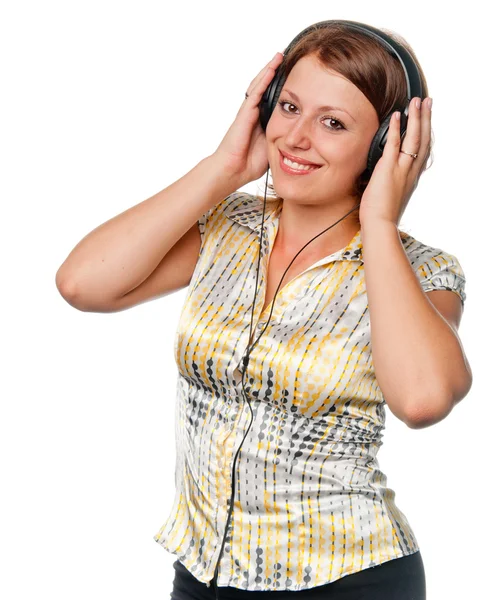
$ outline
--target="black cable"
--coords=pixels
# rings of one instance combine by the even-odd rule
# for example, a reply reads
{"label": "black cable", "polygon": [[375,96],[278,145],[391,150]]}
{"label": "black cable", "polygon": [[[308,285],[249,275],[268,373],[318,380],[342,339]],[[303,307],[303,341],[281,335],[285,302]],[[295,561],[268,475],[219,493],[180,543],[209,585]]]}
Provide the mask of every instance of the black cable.
{"label": "black cable", "polygon": [[[275,299],[280,288],[284,277],[296,258],[306,246],[345,218],[359,206],[358,202],[347,214],[317,235],[308,242],[299,250],[290,263],[284,273],[275,292],[271,305],[271,310],[267,322],[252,346],[248,349],[247,354],[243,359],[243,374],[244,374],[248,365],[250,355],[269,323],[272,315]],[[251,338],[253,324],[254,312],[256,296],[262,250],[262,239],[264,228],[264,221],[266,202],[266,195],[269,166],[267,169],[266,185],[264,195],[264,207],[262,217],[261,231],[259,253],[259,258],[257,270],[257,276],[256,283],[250,328],[250,334],[249,341]],[[243,383],[243,376],[242,378],[242,385]]]}
{"label": "black cable", "polygon": [[[294,257],[283,274],[273,298],[270,314],[267,322],[252,346],[247,351],[247,355],[242,358],[243,368],[241,380],[242,385],[243,395],[249,406],[251,414],[251,419],[247,430],[234,456],[232,470],[233,475],[232,488],[232,497],[234,497],[235,483],[235,465],[242,445],[252,425],[254,417],[252,406],[245,392],[244,379],[248,364],[250,355],[255,346],[269,324],[272,315],[274,303],[284,277],[296,258],[305,247],[315,239],[345,218],[358,207],[357,203],[347,214],[316,236],[306,244],[300,250]],[[264,195],[264,204],[262,217],[258,264],[257,269],[257,274],[250,327],[250,341],[252,334],[255,304],[257,292],[260,267],[260,263],[262,256],[262,242],[264,227],[267,185],[269,169],[268,166],[267,171],[266,183]],[[227,528],[234,505],[233,498],[231,499],[226,528]],[[219,600],[219,589],[213,578],[212,582],[215,589],[216,600]],[[219,555],[221,555],[225,542],[224,537]],[[218,566],[215,567],[217,572]]]}

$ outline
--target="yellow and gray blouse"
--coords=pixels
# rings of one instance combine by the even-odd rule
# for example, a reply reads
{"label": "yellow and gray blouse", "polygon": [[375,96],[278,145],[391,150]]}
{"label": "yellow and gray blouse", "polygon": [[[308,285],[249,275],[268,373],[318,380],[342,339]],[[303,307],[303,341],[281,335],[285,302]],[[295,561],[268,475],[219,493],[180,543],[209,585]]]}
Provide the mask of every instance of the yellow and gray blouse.
{"label": "yellow and gray blouse", "polygon": [[[353,573],[419,551],[418,543],[407,519],[395,504],[395,494],[376,460],[385,424],[385,400],[376,380],[372,362],[371,331],[364,275],[364,255],[359,231],[346,247],[318,261],[282,287],[276,296],[271,320],[251,353],[244,378],[249,404],[242,394],[243,357],[247,350],[257,271],[263,201],[248,193],[235,191],[199,219],[202,246],[177,326],[174,349],[178,372],[175,415],[175,496],[170,515],[153,538],[201,581],[210,584],[219,559],[218,585],[250,590],[301,590],[323,585]],[[399,230],[403,246],[424,291],[451,289],[465,301],[465,277],[457,258],[441,250],[428,246]],[[268,256],[277,232],[281,203],[266,203],[263,245],[253,327],[258,335],[268,321],[272,303],[262,312]],[[232,514],[226,531],[233,480],[233,460],[241,445],[234,469],[235,484]]]}

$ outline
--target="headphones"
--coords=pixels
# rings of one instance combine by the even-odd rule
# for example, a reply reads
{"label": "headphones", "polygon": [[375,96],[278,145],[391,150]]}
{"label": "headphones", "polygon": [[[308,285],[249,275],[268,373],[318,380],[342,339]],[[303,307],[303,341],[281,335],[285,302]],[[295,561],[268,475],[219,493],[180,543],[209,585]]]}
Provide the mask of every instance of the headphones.
{"label": "headphones", "polygon": [[[400,126],[400,134],[401,142],[406,133],[410,101],[415,97],[423,98],[423,84],[418,67],[407,49],[388,35],[376,28],[359,22],[343,20],[328,20],[316,23],[306,28],[294,38],[285,50],[284,59],[277,69],[273,78],[263,95],[259,105],[261,126],[265,132],[269,120],[275,108],[287,76],[285,72],[286,57],[299,40],[314,30],[335,25],[343,25],[379,41],[390,54],[400,62],[404,71],[406,82],[407,102],[405,107],[399,109],[401,113]],[[392,113],[399,108],[393,107],[389,113],[383,120],[371,143],[364,175],[370,177],[378,161],[382,156],[387,139]],[[285,275],[300,252],[310,243],[345,218],[359,206],[358,204],[346,214],[311,240],[296,254],[281,278],[271,304],[271,311],[267,322],[256,340],[247,350],[246,354],[243,358],[244,374],[247,368],[250,354],[270,322],[275,299]],[[252,331],[258,279],[262,249],[262,240],[264,228],[265,204],[267,188],[268,168],[267,173],[264,200],[264,208],[261,227],[260,248],[257,272],[257,276],[250,329],[250,340]]]}
{"label": "headphones", "polygon": [[[423,99],[423,86],[417,65],[408,50],[385,33],[376,28],[359,22],[343,20],[328,20],[316,23],[308,27],[295,37],[284,52],[284,59],[277,69],[273,79],[264,93],[259,105],[261,126],[265,132],[269,120],[275,108],[286,79],[285,69],[286,57],[301,38],[315,30],[340,24],[355,31],[363,33],[380,42],[389,53],[401,63],[406,78],[407,92],[407,104],[401,113],[400,126],[400,136],[402,140],[406,132],[409,103],[414,96]],[[381,124],[371,143],[367,163],[367,174],[370,176],[383,153],[390,125],[390,121],[395,108],[386,117]]]}
{"label": "headphones", "polygon": [[[373,27],[358,22],[342,20],[330,20],[320,22],[308,27],[295,37],[286,49],[284,54],[285,58],[294,46],[302,37],[316,29],[328,26],[340,24],[367,35],[379,41],[389,53],[401,63],[405,74],[407,87],[407,103],[404,109],[399,109],[401,113],[400,125],[401,142],[406,132],[409,103],[414,96],[423,99],[423,86],[418,68],[408,50],[385,33]],[[344,216],[316,236],[301,248],[289,264],[280,281],[271,303],[271,310],[268,320],[254,342],[248,347],[241,361],[243,367],[241,380],[244,396],[249,406],[252,417],[250,424],[236,453],[233,462],[232,496],[226,526],[227,530],[234,503],[233,501],[235,486],[235,464],[241,447],[249,431],[253,421],[253,412],[250,402],[245,392],[244,379],[251,353],[266,329],[270,321],[276,297],[284,277],[296,258],[307,245],[348,216],[352,212],[358,208],[358,204]],[[269,120],[274,110],[286,79],[284,59],[277,69],[273,79],[264,93],[259,104],[261,126],[265,132]],[[370,176],[376,164],[383,154],[392,115],[398,108],[394,107],[382,122],[372,141],[369,151],[366,170],[362,175]],[[269,167],[267,173],[264,200],[264,209],[262,218],[259,255],[249,338],[251,341],[258,280],[263,247],[262,242],[263,235],[268,173]],[[226,535],[223,540],[216,567],[215,574],[216,581],[218,572],[219,561],[226,539]],[[217,583],[216,584],[216,598],[218,598]]]}

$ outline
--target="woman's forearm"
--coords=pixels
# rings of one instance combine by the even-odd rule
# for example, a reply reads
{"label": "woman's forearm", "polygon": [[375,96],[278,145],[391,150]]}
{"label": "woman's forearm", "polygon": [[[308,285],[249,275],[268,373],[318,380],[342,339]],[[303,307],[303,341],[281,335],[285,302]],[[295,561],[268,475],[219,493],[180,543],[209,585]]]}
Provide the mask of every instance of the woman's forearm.
{"label": "woman's forearm", "polygon": [[91,294],[101,298],[115,299],[122,296],[137,286],[150,275],[173,246],[194,224],[204,213],[236,189],[237,182],[225,175],[215,156],[211,155],[201,161],[185,175],[158,193],[100,225],[83,238],[70,253],[55,275],[58,289],[77,290],[77,294],[90,298]]}
{"label": "woman's forearm", "polygon": [[451,411],[457,398],[467,389],[470,374],[460,341],[451,327],[437,311],[424,292],[404,250],[397,227],[391,223],[376,221],[361,227],[366,287],[370,316],[373,364],[377,380],[389,407],[396,416],[411,426],[425,426],[441,420]]}

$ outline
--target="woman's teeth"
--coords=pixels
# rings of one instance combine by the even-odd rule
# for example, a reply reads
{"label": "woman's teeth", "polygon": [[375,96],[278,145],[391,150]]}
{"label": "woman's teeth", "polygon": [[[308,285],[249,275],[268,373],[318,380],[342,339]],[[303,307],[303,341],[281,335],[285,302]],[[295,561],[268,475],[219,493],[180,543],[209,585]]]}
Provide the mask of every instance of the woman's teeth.
{"label": "woman's teeth", "polygon": [[286,157],[283,157],[283,163],[287,165],[294,169],[303,170],[313,170],[318,168],[318,166],[312,165],[304,165],[294,162],[290,160]]}

